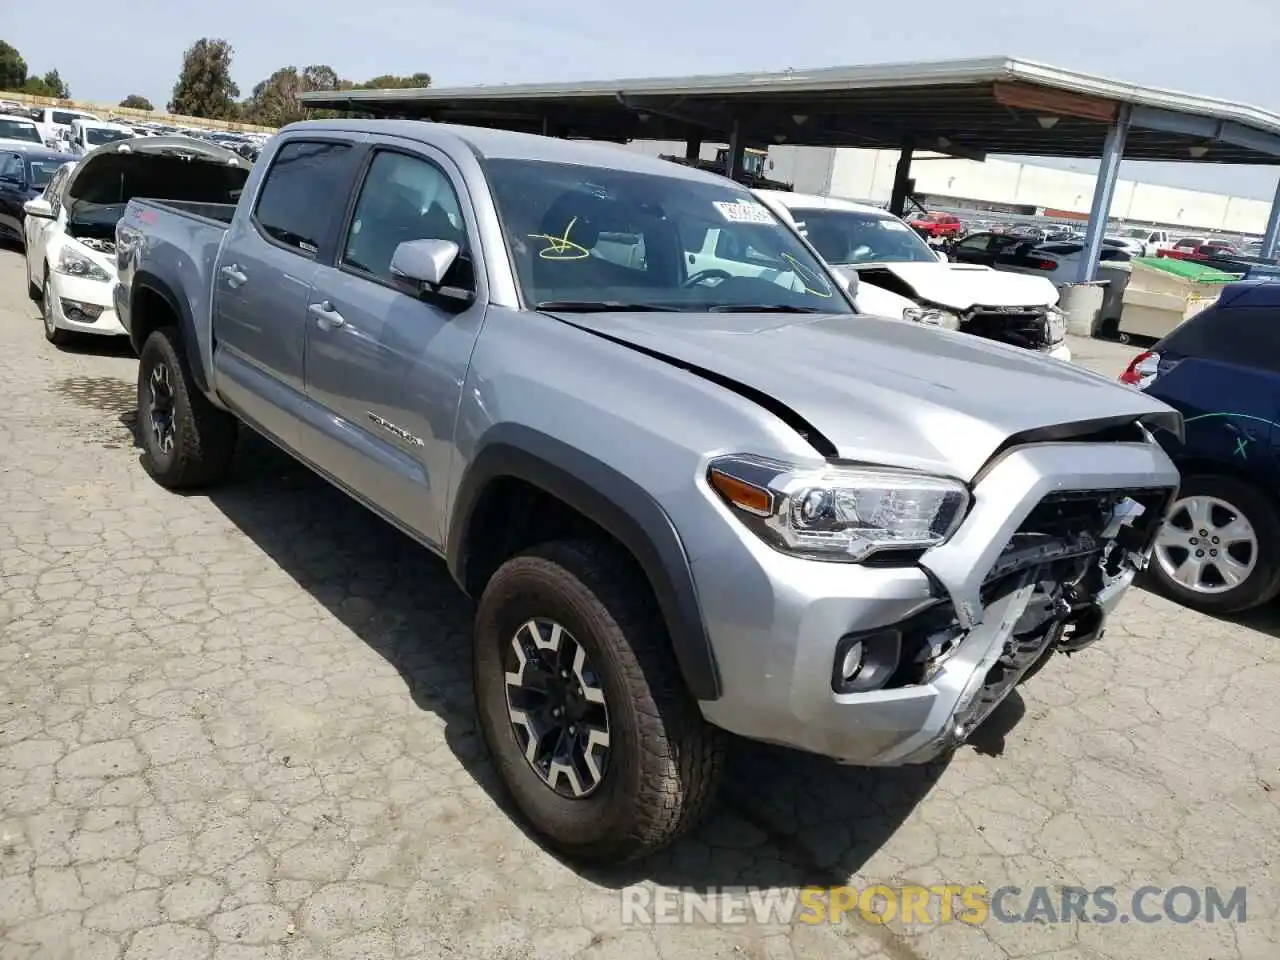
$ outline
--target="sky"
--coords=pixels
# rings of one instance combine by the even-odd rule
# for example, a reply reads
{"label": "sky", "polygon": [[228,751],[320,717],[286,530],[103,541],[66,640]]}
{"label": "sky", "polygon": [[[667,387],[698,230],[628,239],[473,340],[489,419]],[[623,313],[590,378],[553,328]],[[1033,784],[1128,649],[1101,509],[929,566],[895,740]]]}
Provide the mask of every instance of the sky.
{"label": "sky", "polygon": [[[1239,101],[1280,113],[1280,75],[1273,55],[1280,39],[1280,4],[1275,0],[1235,0],[1217,7],[1203,0],[909,0],[897,3],[819,0],[617,0],[594,3],[532,3],[527,0],[440,0],[418,5],[374,0],[230,0],[198,4],[187,0],[59,0],[57,29],[26,0],[0,0],[0,37],[19,49],[34,74],[57,68],[78,99],[114,103],[135,92],[163,108],[178,74],[183,50],[201,36],[224,37],[234,46],[233,76],[244,95],[281,65],[329,64],[342,76],[359,81],[380,74],[430,73],[436,86],[647,77],[1011,55],[1121,80]],[[1270,200],[1276,191],[1277,168],[1125,163],[1123,178]],[[1044,160],[1048,164],[1089,172],[1096,163]]]}

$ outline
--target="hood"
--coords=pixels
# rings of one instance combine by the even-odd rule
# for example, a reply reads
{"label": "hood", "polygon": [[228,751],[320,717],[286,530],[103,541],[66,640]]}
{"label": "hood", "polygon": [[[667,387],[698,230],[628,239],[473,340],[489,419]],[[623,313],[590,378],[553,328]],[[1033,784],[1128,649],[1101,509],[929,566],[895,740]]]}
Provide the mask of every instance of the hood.
{"label": "hood", "polygon": [[874,283],[874,272],[886,271],[913,290],[915,299],[962,312],[976,306],[1048,306],[1057,303],[1058,291],[1048,278],[1001,272],[986,266],[955,263],[938,262],[894,262],[877,264],[857,265],[856,269],[863,274],[863,283]]}
{"label": "hood", "polygon": [[650,313],[552,314],[559,320],[743,386],[786,406],[830,442],[841,459],[923,470],[969,481],[1012,436],[1031,433],[1071,435],[1051,428],[1091,423],[1095,429],[1148,416],[1178,418],[1162,402],[1081,368],[971,336],[896,321],[856,315],[797,315]]}
{"label": "hood", "polygon": [[[165,137],[142,137],[108,143],[90,150],[81,157],[64,188],[66,197],[72,201],[85,199],[95,202],[104,202],[100,198],[114,190],[121,177],[128,177],[130,167],[143,168],[155,158],[168,157],[176,160],[239,169],[246,177],[252,163],[235,153],[208,142],[181,136]],[[113,197],[114,202],[126,202],[127,197],[122,200]]]}
{"label": "hood", "polygon": [[[902,320],[904,311],[916,305],[915,301],[886,289],[869,280],[859,283],[856,289],[855,298],[856,307],[859,313]],[[838,273],[856,275],[856,271],[849,268],[835,268]]]}

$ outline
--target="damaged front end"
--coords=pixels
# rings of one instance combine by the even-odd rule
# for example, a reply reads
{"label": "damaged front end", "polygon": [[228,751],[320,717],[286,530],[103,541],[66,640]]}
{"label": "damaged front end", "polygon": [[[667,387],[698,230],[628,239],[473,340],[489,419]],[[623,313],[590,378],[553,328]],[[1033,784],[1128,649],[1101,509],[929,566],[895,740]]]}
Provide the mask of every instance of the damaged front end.
{"label": "damaged front end", "polygon": [[996,461],[975,486],[974,507],[956,537],[920,558],[945,598],[893,627],[897,648],[896,668],[880,690],[929,704],[928,717],[914,735],[903,737],[872,760],[879,766],[923,762],[964,741],[1024,679],[1035,672],[1055,653],[1076,653],[1101,639],[1111,613],[1146,562],[1160,526],[1176,494],[1177,472],[1153,440],[1139,443],[1081,444],[1046,442],[1012,450]]}
{"label": "damaged front end", "polygon": [[918,641],[905,682],[933,683],[971,637],[987,633],[989,640],[958,700],[943,742],[960,743],[999,705],[1017,684],[1039,670],[1055,652],[1073,654],[1102,639],[1108,617],[1139,570],[1143,568],[1160,523],[1171,502],[1172,490],[1160,488],[1151,490],[1073,491],[1052,494],[1041,501],[1012,537],[983,582],[980,594],[985,632],[978,627],[964,628],[955,610],[947,605],[926,612],[914,626]]}

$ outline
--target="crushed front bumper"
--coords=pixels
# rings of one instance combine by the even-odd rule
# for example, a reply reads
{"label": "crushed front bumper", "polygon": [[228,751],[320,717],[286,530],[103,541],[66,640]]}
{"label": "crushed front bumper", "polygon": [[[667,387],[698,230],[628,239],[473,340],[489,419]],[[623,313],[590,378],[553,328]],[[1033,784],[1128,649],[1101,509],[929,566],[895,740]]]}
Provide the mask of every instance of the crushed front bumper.
{"label": "crushed front bumper", "polygon": [[[882,568],[802,561],[751,545],[751,563],[727,564],[723,555],[701,558],[694,564],[723,679],[724,696],[701,705],[707,719],[731,732],[828,756],[844,763],[891,766],[926,761],[968,736],[1040,658],[1059,648],[1079,649],[1101,636],[1107,618],[1130,584],[1165,507],[1151,507],[1145,515],[1151,528],[1141,549],[1127,554],[1098,589],[1078,598],[1077,635],[1063,633],[1067,621],[1050,623],[1029,642],[1025,627],[1037,604],[1063,603],[1061,596],[1049,597],[1035,585],[1011,581],[993,594],[992,577],[1010,545],[1042,503],[1065,492],[1143,492],[1149,504],[1167,504],[1178,484],[1178,472],[1157,443],[1050,443],[1012,449],[987,468],[974,487],[974,504],[959,531],[947,544],[927,552],[914,567]],[[904,661],[909,654],[908,637],[922,635],[917,625],[930,618],[955,624],[947,652],[929,661],[921,677],[865,692],[840,693],[833,682],[833,665],[850,638],[898,634]]]}

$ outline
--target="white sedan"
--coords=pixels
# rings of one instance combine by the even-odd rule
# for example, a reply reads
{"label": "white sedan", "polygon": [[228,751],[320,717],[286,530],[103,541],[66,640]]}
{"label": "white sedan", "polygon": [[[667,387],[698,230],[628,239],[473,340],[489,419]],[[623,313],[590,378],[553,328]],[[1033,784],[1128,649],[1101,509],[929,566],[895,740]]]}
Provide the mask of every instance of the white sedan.
{"label": "white sedan", "polygon": [[77,210],[77,199],[71,190],[79,180],[81,162],[64,164],[49,183],[42,195],[25,204],[24,232],[28,289],[30,296],[41,303],[46,340],[58,346],[67,345],[77,334],[122,335],[126,333],[113,309],[112,288],[116,275],[113,238],[116,217],[95,223],[96,205],[83,212]]}
{"label": "white sedan", "polygon": [[59,169],[41,196],[24,204],[27,282],[30,296],[41,303],[46,339],[59,346],[80,335],[125,335],[114,308],[113,290],[117,277],[115,228],[131,197],[164,195],[169,200],[220,203],[234,202],[252,164],[248,160],[214,145],[181,137],[146,137],[107,143]]}

